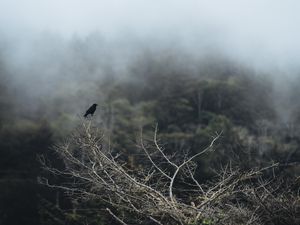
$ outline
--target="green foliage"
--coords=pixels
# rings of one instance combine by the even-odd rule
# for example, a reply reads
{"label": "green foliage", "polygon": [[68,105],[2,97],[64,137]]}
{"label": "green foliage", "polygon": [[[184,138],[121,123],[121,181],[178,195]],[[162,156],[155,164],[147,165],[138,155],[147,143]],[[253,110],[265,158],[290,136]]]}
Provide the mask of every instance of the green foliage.
{"label": "green foliage", "polygon": [[[145,139],[152,139],[155,124],[158,124],[160,141],[167,153],[181,153],[188,151],[193,155],[208,146],[215,132],[223,132],[218,144],[216,142],[214,154],[197,159],[198,169],[195,174],[199,181],[206,181],[213,176],[212,169],[229,162],[233,163],[237,162],[247,169],[274,161],[286,162],[291,161],[300,162],[300,144],[299,131],[291,125],[288,129],[279,124],[272,97],[272,81],[241,68],[236,68],[224,60],[217,63],[207,62],[200,65],[195,65],[196,69],[190,69],[174,56],[167,54],[150,58],[147,54],[139,59],[129,70],[127,79],[116,79],[110,74],[99,82],[94,82],[91,86],[99,91],[96,95],[105,107],[101,115],[111,139],[111,147],[120,151],[129,159],[131,167],[137,167],[140,163],[137,157],[141,152],[137,145],[142,127]],[[81,87],[75,92],[78,85],[73,80],[67,90],[63,81],[53,96],[45,97],[40,103],[39,117],[48,118],[43,120],[30,115],[25,115],[14,108],[13,104],[16,100],[7,85],[9,75],[0,61],[0,77],[2,81],[0,87],[0,224],[12,225],[21,224],[65,224],[83,224],[88,218],[88,224],[109,224],[103,212],[90,211],[83,213],[77,210],[65,213],[62,209],[76,209],[65,197],[60,197],[63,202],[57,207],[54,192],[39,188],[35,178],[41,174],[40,166],[36,159],[37,154],[46,154],[53,163],[60,163],[49,149],[56,140],[63,137],[77,125],[73,109],[67,108],[90,91]],[[293,122],[297,125],[300,120],[299,108],[297,102],[299,89],[295,82],[293,88],[296,94],[288,100],[296,103],[289,113],[295,118]],[[86,71],[93,67],[96,60],[88,66],[84,66],[85,59],[79,56],[79,67],[84,67]],[[190,224],[214,224],[212,220],[203,218]],[[300,174],[299,168],[290,168],[287,174],[291,176]],[[90,203],[95,208],[99,208],[102,203]],[[91,205],[85,204],[82,208],[87,208]]]}
{"label": "green foliage", "polygon": [[37,177],[40,172],[40,165],[37,159],[37,154],[47,153],[48,149],[52,143],[52,134],[47,123],[43,121],[39,124],[35,124],[25,120],[16,122],[15,124],[5,125],[0,129],[0,175],[0,213],[2,220],[2,224],[10,225],[19,224],[39,224],[38,205],[39,199],[38,201],[37,195],[43,192],[41,188],[37,183]]}
{"label": "green foliage", "polygon": [[[131,79],[121,80],[114,84],[111,92],[107,93],[107,105],[111,106],[110,120],[114,148],[120,149],[126,154],[132,155],[132,161],[136,161],[134,155],[139,153],[139,149],[135,146],[142,126],[147,132],[146,136],[151,137],[151,130],[155,123],[158,123],[160,140],[167,152],[181,152],[189,149],[191,154],[199,152],[208,145],[215,132],[223,132],[220,140],[221,145],[217,146],[214,155],[198,160],[199,171],[198,178],[204,180],[212,176],[210,168],[223,165],[229,162],[246,162],[242,164],[247,168],[259,165],[264,161],[271,161],[265,157],[261,154],[270,155],[272,159],[277,158],[277,152],[283,152],[278,147],[281,141],[272,133],[263,139],[257,132],[258,128],[257,121],[267,120],[269,124],[276,122],[276,113],[270,93],[272,89],[272,83],[269,79],[253,77],[245,71],[241,74],[234,72],[223,75],[216,73],[212,76],[201,75],[197,76],[187,75],[185,71],[163,72],[161,64],[153,60],[155,66],[144,76],[140,75],[141,71],[135,69]],[[260,146],[253,144],[256,139]],[[245,135],[240,135],[242,129]]]}

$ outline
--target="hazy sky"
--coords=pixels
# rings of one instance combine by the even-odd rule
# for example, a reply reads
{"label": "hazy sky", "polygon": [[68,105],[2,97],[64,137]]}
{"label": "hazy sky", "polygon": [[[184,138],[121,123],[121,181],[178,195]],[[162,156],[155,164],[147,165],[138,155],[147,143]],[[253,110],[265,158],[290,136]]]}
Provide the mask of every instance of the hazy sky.
{"label": "hazy sky", "polygon": [[298,61],[300,57],[300,1],[296,0],[183,0],[71,0],[0,0],[0,30],[2,36],[24,38],[46,31],[66,37],[70,37],[74,34],[84,37],[95,31],[108,38],[120,38],[133,35],[142,39],[151,37],[165,39],[176,39],[194,48],[204,43],[220,49],[233,57],[259,64],[268,64],[279,67],[298,67]]}
{"label": "hazy sky", "polygon": [[[116,74],[126,74],[126,67],[135,56],[133,52],[142,52],[143,48],[150,45],[158,50],[155,55],[166,46],[185,59],[184,52],[201,55],[206,52],[221,55],[245,64],[260,71],[279,75],[276,88],[282,90],[277,96],[282,95],[287,88],[282,88],[287,82],[286,75],[296,74],[300,75],[300,0],[142,0],[0,0],[0,52],[1,60],[5,61],[9,74],[13,74],[16,89],[24,96],[47,96],[51,93],[56,93],[59,97],[73,92],[65,87],[73,88],[74,91],[84,89],[89,91],[83,99],[82,106],[77,102],[74,107],[81,111],[88,102],[93,102],[98,89],[81,83],[91,81],[91,77],[106,73],[107,65],[117,70]],[[34,97],[31,102],[20,100],[22,107],[32,109],[36,104]],[[96,69],[92,74],[88,69],[90,64],[97,65]],[[96,33],[98,38],[94,39],[90,35]],[[70,85],[70,79],[76,83]]]}

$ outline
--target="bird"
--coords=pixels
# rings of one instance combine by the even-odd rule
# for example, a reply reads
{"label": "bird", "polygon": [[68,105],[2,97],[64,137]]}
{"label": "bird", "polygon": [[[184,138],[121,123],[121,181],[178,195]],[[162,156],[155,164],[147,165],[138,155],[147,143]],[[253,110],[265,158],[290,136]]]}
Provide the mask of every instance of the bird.
{"label": "bird", "polygon": [[93,115],[96,110],[97,104],[93,104],[86,112],[84,115],[85,119],[90,113],[92,117]]}

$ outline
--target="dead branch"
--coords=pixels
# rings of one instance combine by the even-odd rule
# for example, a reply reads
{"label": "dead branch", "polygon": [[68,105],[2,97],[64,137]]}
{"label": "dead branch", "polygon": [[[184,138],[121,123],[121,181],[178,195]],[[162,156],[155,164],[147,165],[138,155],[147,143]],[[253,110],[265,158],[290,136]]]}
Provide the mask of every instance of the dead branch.
{"label": "dead branch", "polygon": [[[114,152],[110,149],[110,145],[105,139],[105,134],[92,126],[91,121],[82,124],[65,143],[58,144],[54,149],[64,163],[64,169],[59,169],[49,166],[44,158],[40,160],[46,170],[54,174],[63,177],[68,181],[62,184],[50,184],[48,179],[41,178],[40,182],[52,188],[59,188],[64,190],[72,196],[87,200],[92,199],[99,199],[109,204],[117,213],[113,213],[108,207],[106,211],[121,224],[126,225],[126,218],[121,219],[118,213],[125,212],[133,216],[137,223],[143,223],[143,220],[150,220],[156,224],[175,225],[201,224],[208,219],[211,223],[226,224],[245,224],[261,224],[261,220],[267,221],[278,211],[287,215],[291,209],[290,218],[296,220],[300,218],[296,216],[299,210],[299,196],[295,196],[293,207],[278,198],[287,199],[286,194],[276,195],[278,191],[271,188],[270,183],[257,182],[265,170],[276,168],[277,164],[264,168],[243,172],[228,165],[219,174],[218,178],[209,184],[200,184],[194,176],[194,172],[197,166],[193,161],[196,157],[200,157],[213,150],[215,142],[219,139],[222,132],[213,137],[209,146],[203,150],[191,156],[186,155],[182,160],[174,159],[166,154],[158,141],[158,127],[155,128],[152,145],[146,145],[142,133],[139,146],[144,154],[143,163],[136,169],[127,167],[126,159],[120,156],[120,152]],[[182,189],[175,186],[179,181],[185,184],[187,188]],[[273,202],[279,205],[274,213]]]}

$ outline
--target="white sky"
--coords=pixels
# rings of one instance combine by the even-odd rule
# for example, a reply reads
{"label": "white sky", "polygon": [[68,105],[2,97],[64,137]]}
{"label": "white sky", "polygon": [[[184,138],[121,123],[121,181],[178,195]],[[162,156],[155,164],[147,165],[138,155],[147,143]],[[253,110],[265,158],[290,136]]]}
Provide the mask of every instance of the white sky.
{"label": "white sky", "polygon": [[2,28],[10,29],[11,26],[13,29],[28,28],[39,30],[52,30],[66,34],[74,32],[85,33],[97,30],[104,32],[113,32],[125,30],[131,30],[135,32],[150,32],[154,30],[174,29],[185,30],[198,30],[206,26],[227,30],[228,32],[251,33],[261,36],[268,36],[267,33],[274,32],[289,31],[295,34],[297,26],[300,21],[300,1],[296,0],[203,0],[105,0],[0,0],[0,23]]}
{"label": "white sky", "polygon": [[149,37],[178,38],[193,44],[203,41],[220,47],[223,51],[246,60],[256,58],[255,60],[273,62],[280,66],[297,65],[300,58],[300,0],[294,0],[180,0],[57,0],[0,0],[0,33],[9,36],[14,35],[20,37],[41,32],[48,31],[68,37],[75,33],[80,36],[84,36],[96,31],[109,38],[114,37],[120,38],[128,33],[142,37]]}

